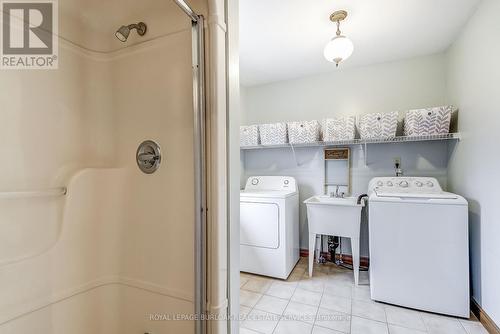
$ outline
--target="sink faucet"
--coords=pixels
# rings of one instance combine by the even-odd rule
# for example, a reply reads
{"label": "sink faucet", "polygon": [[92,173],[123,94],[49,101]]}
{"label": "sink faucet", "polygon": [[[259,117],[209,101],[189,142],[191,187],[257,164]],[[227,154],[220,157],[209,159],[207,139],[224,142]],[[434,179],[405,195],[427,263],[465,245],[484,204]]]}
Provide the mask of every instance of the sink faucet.
{"label": "sink faucet", "polygon": [[335,192],[330,192],[330,197],[335,198],[344,198],[345,194],[344,192],[339,192],[340,188],[339,184],[338,186],[337,184]]}

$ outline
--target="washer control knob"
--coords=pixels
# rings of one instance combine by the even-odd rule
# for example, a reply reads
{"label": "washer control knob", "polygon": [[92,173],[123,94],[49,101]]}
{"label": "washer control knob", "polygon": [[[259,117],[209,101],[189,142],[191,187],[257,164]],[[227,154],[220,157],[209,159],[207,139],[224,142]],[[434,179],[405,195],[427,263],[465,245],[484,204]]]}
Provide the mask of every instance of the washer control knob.
{"label": "washer control knob", "polygon": [[399,184],[399,186],[404,187],[402,188],[407,188],[409,185],[407,181],[401,181]]}
{"label": "washer control knob", "polygon": [[289,180],[284,180],[284,185],[288,185],[289,184]]}
{"label": "washer control knob", "polygon": [[387,186],[392,187],[393,185],[394,184],[390,181],[388,181],[387,184]]}
{"label": "washer control knob", "polygon": [[417,187],[422,187],[423,185],[424,184],[420,181],[416,181],[415,184]]}
{"label": "washer control knob", "polygon": [[429,187],[434,187],[434,183],[430,181],[429,181],[425,184]]}
{"label": "washer control knob", "polygon": [[382,185],[383,187],[383,182],[382,181],[378,181],[377,184],[377,186],[381,187]]}
{"label": "washer control knob", "polygon": [[257,178],[253,178],[251,182],[252,185],[257,185],[259,183],[259,179]]}

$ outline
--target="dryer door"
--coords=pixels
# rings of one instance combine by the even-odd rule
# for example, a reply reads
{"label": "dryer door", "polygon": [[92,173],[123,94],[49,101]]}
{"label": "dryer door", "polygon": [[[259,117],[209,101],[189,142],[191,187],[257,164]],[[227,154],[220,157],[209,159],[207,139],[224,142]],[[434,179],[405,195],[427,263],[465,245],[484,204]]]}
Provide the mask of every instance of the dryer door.
{"label": "dryer door", "polygon": [[240,201],[240,244],[248,246],[276,249],[279,248],[279,207],[277,203],[255,202],[248,202]]}

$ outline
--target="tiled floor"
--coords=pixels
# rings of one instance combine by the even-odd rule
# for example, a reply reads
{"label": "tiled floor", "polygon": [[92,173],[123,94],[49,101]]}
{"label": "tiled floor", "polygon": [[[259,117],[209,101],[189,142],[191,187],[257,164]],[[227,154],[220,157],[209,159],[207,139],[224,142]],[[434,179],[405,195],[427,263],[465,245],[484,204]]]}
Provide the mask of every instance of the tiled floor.
{"label": "tiled floor", "polygon": [[366,334],[488,334],[477,320],[464,320],[411,310],[375,302],[370,299],[368,277],[366,272],[360,273],[360,286],[354,286],[352,272],[332,264],[316,265],[313,277],[309,278],[307,272],[307,261],[302,257],[287,281],[283,281],[245,273],[241,273],[240,300],[241,334],[339,334],[343,333]]}

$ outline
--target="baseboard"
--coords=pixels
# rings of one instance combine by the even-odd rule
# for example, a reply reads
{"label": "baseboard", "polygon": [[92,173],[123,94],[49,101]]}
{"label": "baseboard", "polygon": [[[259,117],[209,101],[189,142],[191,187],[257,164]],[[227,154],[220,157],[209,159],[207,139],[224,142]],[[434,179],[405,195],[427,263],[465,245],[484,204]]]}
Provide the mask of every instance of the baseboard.
{"label": "baseboard", "polygon": [[471,298],[471,310],[474,315],[475,315],[485,328],[490,334],[500,334],[500,329],[484,310],[481,307],[475,300]]}
{"label": "baseboard", "polygon": [[[350,265],[352,265],[352,256],[350,255],[344,255],[346,254],[342,255],[342,259],[343,263]],[[367,267],[369,266],[369,258],[367,257],[360,257],[360,266]],[[300,256],[303,257],[308,257],[309,253],[310,252],[306,249],[301,249],[300,252]],[[327,259],[328,261],[332,261],[330,253],[326,252],[322,252],[321,255]],[[340,255],[336,253],[336,259],[340,259]]]}

